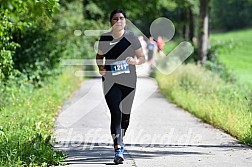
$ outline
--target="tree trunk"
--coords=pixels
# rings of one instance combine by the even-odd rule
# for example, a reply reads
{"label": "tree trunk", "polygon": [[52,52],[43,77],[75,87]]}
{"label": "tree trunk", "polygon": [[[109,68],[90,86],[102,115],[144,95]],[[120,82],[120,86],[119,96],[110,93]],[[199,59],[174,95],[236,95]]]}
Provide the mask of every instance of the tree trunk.
{"label": "tree trunk", "polygon": [[194,34],[194,20],[193,13],[191,7],[189,9],[189,39],[192,43],[193,42]]}
{"label": "tree trunk", "polygon": [[185,40],[189,40],[189,41],[193,42],[194,34],[194,20],[193,15],[192,8],[191,6],[187,8],[184,8],[183,17],[184,15],[183,20],[183,37]]}
{"label": "tree trunk", "polygon": [[209,4],[210,0],[200,0],[200,10],[199,23],[198,46],[199,62],[202,64],[204,64],[207,58],[208,40],[208,21],[209,20],[208,17]]}
{"label": "tree trunk", "polygon": [[182,33],[183,39],[187,40],[187,36],[188,38],[187,33],[187,17],[186,8],[184,7],[180,10],[182,10],[181,14],[182,26]]}
{"label": "tree trunk", "polygon": [[90,19],[91,18],[90,14],[86,9],[85,11],[85,7],[89,4],[89,0],[82,0],[83,10],[83,15],[84,19]]}

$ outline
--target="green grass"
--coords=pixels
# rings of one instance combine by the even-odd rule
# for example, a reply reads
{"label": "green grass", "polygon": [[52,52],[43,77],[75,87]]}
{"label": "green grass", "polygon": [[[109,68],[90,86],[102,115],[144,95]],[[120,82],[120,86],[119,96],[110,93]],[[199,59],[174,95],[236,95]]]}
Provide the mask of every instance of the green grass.
{"label": "green grass", "polygon": [[[17,88],[16,92],[12,96],[12,104],[1,109],[0,114],[0,166],[47,166],[55,164],[59,164],[62,159],[64,159],[64,155],[60,152],[55,151],[52,146],[53,142],[53,129],[56,116],[64,99],[70,96],[72,91],[78,87],[80,82],[79,78],[75,77],[72,71],[66,71],[61,75],[48,81],[47,85],[41,88],[37,89],[28,86],[26,87]],[[15,89],[14,85],[11,89]]]}
{"label": "green grass", "polygon": [[157,80],[161,91],[165,96],[166,98],[175,103],[179,106],[185,109],[206,122],[213,125],[218,128],[222,129],[235,137],[242,142],[252,146],[252,110],[250,96],[246,90],[239,86],[232,83],[227,83],[220,78],[219,75],[213,73],[200,66],[189,64],[180,66],[176,71],[169,75],[165,75],[159,72],[155,73],[155,77]]}
{"label": "green grass", "polygon": [[[242,142],[252,146],[252,63],[252,50],[250,49],[252,45],[252,29],[245,30],[211,35],[211,45],[217,47],[217,60],[224,64],[225,68],[223,68],[217,64],[210,65],[215,68],[205,68],[191,64],[183,65],[171,74],[167,76],[157,71],[154,75],[158,82],[160,90],[165,96],[168,99],[179,106],[185,109],[206,122],[216,127],[221,129],[235,137]],[[165,47],[167,53],[176,46],[176,42],[174,42]],[[206,69],[212,69],[210,71]]]}
{"label": "green grass", "polygon": [[215,34],[213,34],[209,37],[211,37],[211,45],[219,45],[218,52],[218,58],[227,68],[232,70],[233,72],[237,77],[241,83],[248,83],[251,87],[252,85],[252,48],[251,50],[252,42],[252,29],[246,29],[248,30],[243,30],[225,33]]}

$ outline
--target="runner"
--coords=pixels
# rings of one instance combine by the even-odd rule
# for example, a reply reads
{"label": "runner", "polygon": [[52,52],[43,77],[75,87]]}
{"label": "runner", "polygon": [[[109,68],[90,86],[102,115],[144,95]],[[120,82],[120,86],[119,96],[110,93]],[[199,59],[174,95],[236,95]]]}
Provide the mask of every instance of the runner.
{"label": "runner", "polygon": [[[109,32],[102,34],[100,38],[98,48],[98,52],[96,58],[99,71],[102,76],[103,88],[105,99],[111,114],[111,124],[110,128],[114,144],[115,154],[114,161],[116,164],[123,163],[124,159],[123,155],[124,151],[123,137],[129,125],[130,115],[134,97],[135,96],[136,80],[137,80],[136,73],[136,69],[135,65],[139,65],[145,62],[145,57],[141,47],[140,41],[138,39],[131,31],[125,30],[126,22],[126,15],[124,11],[120,9],[116,9],[111,13],[110,18],[110,22],[113,29]],[[103,64],[103,60],[105,57],[105,64]]]}
{"label": "runner", "polygon": [[156,42],[154,41],[152,36],[150,36],[149,39],[147,46],[148,54],[148,60],[151,70],[153,68],[154,64],[154,60],[153,56],[155,52],[156,48]]}

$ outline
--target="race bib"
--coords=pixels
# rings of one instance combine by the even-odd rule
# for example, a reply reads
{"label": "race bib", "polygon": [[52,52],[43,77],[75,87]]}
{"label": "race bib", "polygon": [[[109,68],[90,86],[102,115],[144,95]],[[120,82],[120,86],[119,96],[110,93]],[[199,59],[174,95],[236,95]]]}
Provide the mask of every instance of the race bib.
{"label": "race bib", "polygon": [[123,60],[121,61],[117,61],[111,64],[110,63],[112,74],[113,75],[117,75],[125,73],[130,73],[129,66],[126,62],[127,61]]}

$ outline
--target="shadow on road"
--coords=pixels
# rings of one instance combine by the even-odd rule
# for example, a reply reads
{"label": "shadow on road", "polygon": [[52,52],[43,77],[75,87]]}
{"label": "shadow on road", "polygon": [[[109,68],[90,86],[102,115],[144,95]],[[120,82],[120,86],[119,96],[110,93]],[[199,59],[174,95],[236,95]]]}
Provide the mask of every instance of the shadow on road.
{"label": "shadow on road", "polygon": [[[74,141],[69,142],[62,142],[56,143],[56,149],[61,147],[61,151],[65,152],[68,157],[65,162],[68,164],[99,164],[114,165],[114,163],[111,163],[113,159],[114,154],[113,152],[113,148],[110,143],[86,143]],[[244,149],[244,146],[235,144],[225,145],[191,145],[187,146],[181,145],[174,145],[152,144],[126,144],[126,148],[125,157],[127,159],[132,159],[132,157],[139,159],[150,159],[154,157],[160,157],[169,155],[172,156],[196,155],[205,155],[209,153],[193,151],[189,148],[195,147],[208,148],[212,147],[215,148],[220,148],[224,149],[223,151],[227,149]],[[185,150],[188,148],[188,151]]]}

